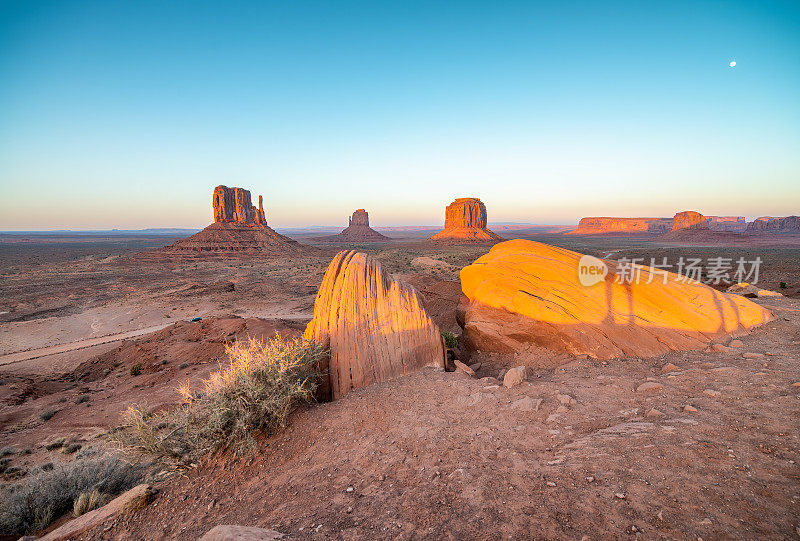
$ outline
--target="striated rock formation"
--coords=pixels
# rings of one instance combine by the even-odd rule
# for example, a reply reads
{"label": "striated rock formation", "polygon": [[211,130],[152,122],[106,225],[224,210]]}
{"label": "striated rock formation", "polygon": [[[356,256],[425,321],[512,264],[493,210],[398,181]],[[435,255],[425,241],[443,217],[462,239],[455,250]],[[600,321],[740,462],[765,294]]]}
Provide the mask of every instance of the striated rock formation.
{"label": "striated rock formation", "polygon": [[[632,276],[618,262],[597,260],[572,251],[526,240],[512,240],[495,245],[489,252],[461,271],[462,289],[466,297],[458,312],[467,350],[513,352],[532,344],[571,354],[586,354],[599,359],[626,356],[653,356],[675,350],[699,349],[715,338],[743,332],[772,319],[772,313],[741,296],[722,293],[700,283],[682,279],[674,273],[652,272],[648,267],[635,267],[640,275],[638,280],[616,279]],[[594,267],[608,272],[589,272]]]}
{"label": "striated rock formation", "polygon": [[420,295],[412,286],[391,277],[378,262],[365,254],[352,251],[341,251],[333,258],[326,271],[315,302],[313,318],[305,330],[305,338],[331,349],[328,367],[331,399],[338,399],[354,389],[389,379],[431,363],[444,365],[444,351],[440,331],[425,311]]}
{"label": "striated rock formation", "polygon": [[498,235],[487,229],[487,214],[485,205],[478,198],[459,198],[446,207],[444,230],[432,236],[429,240],[445,240],[452,239],[472,241],[492,241],[503,240]]}
{"label": "striated rock formation", "polygon": [[676,213],[672,221],[671,231],[676,231],[686,229],[708,229],[708,220],[700,213],[693,211],[684,211]]}
{"label": "striated rock formation", "polygon": [[332,242],[376,242],[389,241],[390,239],[369,227],[369,217],[367,212],[363,209],[357,209],[349,219],[349,225],[340,233],[336,235],[328,237],[324,237],[318,240]]}
{"label": "striated rock formation", "polygon": [[672,221],[667,218],[628,218],[606,217],[585,217],[580,220],[578,228],[568,234],[584,235],[607,234],[660,234],[669,231]]}
{"label": "striated rock formation", "polygon": [[162,251],[177,253],[202,253],[251,252],[274,254],[296,253],[308,248],[293,240],[276,232],[267,225],[263,207],[263,199],[260,195],[258,209],[252,205],[250,191],[236,187],[217,186],[213,192],[212,203],[214,223],[197,233],[162,249]]}
{"label": "striated rock formation", "polygon": [[800,216],[793,215],[781,218],[767,217],[760,217],[747,225],[746,232],[758,234],[763,233],[800,233]]}

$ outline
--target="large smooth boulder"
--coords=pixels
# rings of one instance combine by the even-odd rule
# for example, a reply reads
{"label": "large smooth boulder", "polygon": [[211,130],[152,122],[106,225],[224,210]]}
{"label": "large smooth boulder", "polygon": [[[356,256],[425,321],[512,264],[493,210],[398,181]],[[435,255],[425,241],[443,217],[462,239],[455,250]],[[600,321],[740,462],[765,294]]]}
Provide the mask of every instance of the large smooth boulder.
{"label": "large smooth boulder", "polygon": [[[464,333],[466,347],[470,350],[513,352],[532,344],[563,352],[588,355],[601,359],[624,356],[645,356],[661,354],[673,350],[701,349],[716,337],[740,334],[773,318],[769,311],[741,296],[722,293],[702,284],[665,271],[655,272],[647,267],[635,266],[639,280],[629,280],[631,267],[625,269],[617,262],[585,257],[576,252],[532,241],[514,240],[495,245],[489,252],[461,271],[461,283],[465,298],[459,317]],[[586,269],[598,265],[608,270],[588,275]],[[578,274],[582,264],[584,280]]]}
{"label": "large smooth boulder", "polygon": [[365,254],[352,251],[340,251],[328,266],[315,301],[313,318],[305,330],[305,338],[330,349],[328,368],[331,399],[338,399],[354,389],[389,379],[432,363],[444,366],[444,351],[440,330],[425,311],[421,297],[413,286],[391,277],[376,260]]}

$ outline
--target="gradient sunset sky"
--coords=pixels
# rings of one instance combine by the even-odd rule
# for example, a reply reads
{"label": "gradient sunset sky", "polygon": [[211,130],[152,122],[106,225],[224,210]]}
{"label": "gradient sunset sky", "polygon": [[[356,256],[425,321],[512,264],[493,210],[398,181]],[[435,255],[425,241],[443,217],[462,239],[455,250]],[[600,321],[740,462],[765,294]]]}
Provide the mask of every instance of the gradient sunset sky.
{"label": "gradient sunset sky", "polygon": [[435,224],[443,222],[444,206],[457,197],[478,196],[487,204],[490,222],[575,223],[582,216],[668,216],[688,208],[709,215],[783,215],[800,213],[800,2],[408,2],[261,2],[35,1],[0,1],[0,230],[203,227],[212,221],[211,194],[215,185],[241,186],[264,196],[268,222],[274,226],[343,225],[354,208],[366,207],[374,225]]}

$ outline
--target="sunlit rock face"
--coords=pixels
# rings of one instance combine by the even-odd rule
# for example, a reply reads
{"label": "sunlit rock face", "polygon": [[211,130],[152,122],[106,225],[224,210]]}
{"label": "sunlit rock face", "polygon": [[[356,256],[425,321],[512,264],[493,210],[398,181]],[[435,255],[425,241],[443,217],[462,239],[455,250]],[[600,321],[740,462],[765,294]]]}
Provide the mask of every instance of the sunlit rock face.
{"label": "sunlit rock face", "polygon": [[692,211],[683,211],[675,214],[675,215],[672,221],[671,231],[675,231],[687,229],[708,229],[709,227],[707,218],[698,212]]}
{"label": "sunlit rock face", "polygon": [[443,230],[430,238],[430,240],[437,240],[454,239],[470,241],[496,241],[501,239],[498,235],[487,229],[487,214],[485,204],[476,198],[459,198],[445,208],[445,225]]}
{"label": "sunlit rock face", "polygon": [[748,224],[746,229],[747,233],[800,233],[800,217],[795,215],[780,218],[774,217],[761,217]]}
{"label": "sunlit rock face", "polygon": [[236,187],[217,186],[212,194],[213,223],[198,233],[161,249],[162,252],[190,254],[206,254],[236,252],[251,252],[272,255],[294,254],[310,248],[276,232],[267,225],[263,205],[263,199],[260,195],[258,209],[252,205],[250,191]]}
{"label": "sunlit rock face", "polygon": [[672,221],[668,218],[654,218],[650,217],[636,218],[606,217],[584,217],[579,221],[578,228],[568,233],[579,235],[583,234],[587,235],[608,234],[660,234],[668,232],[670,229]]}
{"label": "sunlit rock face", "polygon": [[373,229],[369,225],[369,214],[363,209],[357,209],[349,219],[348,227],[337,235],[333,236],[330,240],[336,242],[379,242],[391,240]]}
{"label": "sunlit rock face", "polygon": [[352,390],[389,379],[432,363],[444,366],[444,351],[440,331],[425,311],[420,295],[412,286],[390,276],[377,261],[365,254],[352,251],[341,251],[334,257],[326,271],[315,302],[313,318],[305,330],[305,338],[330,349],[328,368],[331,399],[340,398]]}
{"label": "sunlit rock face", "polygon": [[512,240],[495,245],[489,252],[461,271],[461,284],[465,297],[459,316],[467,348],[471,350],[513,352],[532,344],[565,353],[584,354],[601,359],[625,356],[653,356],[675,350],[700,349],[716,337],[740,334],[773,318],[769,311],[741,296],[722,293],[700,283],[663,271],[654,271],[648,267],[625,267],[618,262],[595,260],[607,268],[607,274],[592,285],[584,285],[579,272],[585,277],[586,263],[581,267],[582,254],[532,241]]}
{"label": "sunlit rock face", "polygon": [[255,208],[252,204],[250,191],[242,188],[235,187],[231,188],[221,185],[216,187],[213,193],[212,203],[214,215],[214,221],[218,223],[259,224],[267,225],[263,208],[263,198],[259,195],[259,207]]}

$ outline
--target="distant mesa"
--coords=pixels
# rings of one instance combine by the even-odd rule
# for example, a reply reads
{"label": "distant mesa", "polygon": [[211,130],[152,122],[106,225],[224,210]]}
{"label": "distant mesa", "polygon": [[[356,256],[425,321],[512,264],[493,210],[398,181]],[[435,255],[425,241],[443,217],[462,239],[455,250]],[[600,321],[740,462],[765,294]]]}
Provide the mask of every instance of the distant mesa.
{"label": "distant mesa", "polygon": [[348,227],[336,235],[321,238],[318,240],[329,242],[382,242],[392,240],[373,229],[369,225],[369,216],[365,209],[357,209],[349,219]]}
{"label": "distant mesa", "polygon": [[718,231],[740,233],[745,231],[747,227],[747,223],[744,216],[706,216],[709,227],[712,231]]}
{"label": "distant mesa", "polygon": [[701,213],[694,211],[683,211],[675,214],[672,220],[671,231],[676,231],[689,229],[693,230],[704,229],[709,229],[708,220]]}
{"label": "distant mesa", "polygon": [[[313,320],[306,326],[305,337],[330,350],[327,368],[329,387],[322,385],[321,398],[338,399],[352,390],[404,374],[431,363],[444,367],[444,350],[440,330],[425,311],[421,297],[413,286],[390,276],[376,260],[365,254],[350,250],[338,252],[326,270],[315,301]],[[324,374],[326,365],[320,366]]]}
{"label": "distant mesa", "polygon": [[[585,354],[598,359],[633,356],[655,356],[675,350],[701,349],[715,338],[741,334],[774,318],[769,311],[741,296],[723,293],[699,282],[683,278],[676,274],[641,266],[625,266],[616,261],[587,258],[576,252],[528,240],[513,240],[497,244],[485,255],[461,270],[461,284],[465,298],[459,308],[458,315],[467,351],[510,353],[536,346],[571,354]],[[602,272],[588,272],[596,266],[602,267]],[[584,280],[586,276],[595,277],[592,281]]]}
{"label": "distant mesa", "polygon": [[793,215],[785,217],[761,217],[747,224],[746,232],[752,234],[775,233],[800,233],[800,216]]}
{"label": "distant mesa", "polygon": [[479,198],[459,198],[446,207],[445,216],[445,225],[443,230],[429,238],[429,240],[457,240],[475,242],[498,241],[503,239],[487,228],[487,212],[484,204]]}
{"label": "distant mesa", "polygon": [[246,252],[272,254],[296,253],[310,248],[276,232],[268,226],[263,207],[263,199],[260,195],[258,209],[252,205],[250,191],[236,187],[217,186],[213,192],[212,201],[214,223],[197,233],[162,249],[162,251],[177,253],[207,253]]}
{"label": "distant mesa", "polygon": [[578,235],[617,234],[646,234],[655,235],[665,233],[669,231],[672,225],[672,220],[668,218],[658,218],[648,217],[634,218],[612,217],[586,217],[579,220],[578,228],[568,233]]}

